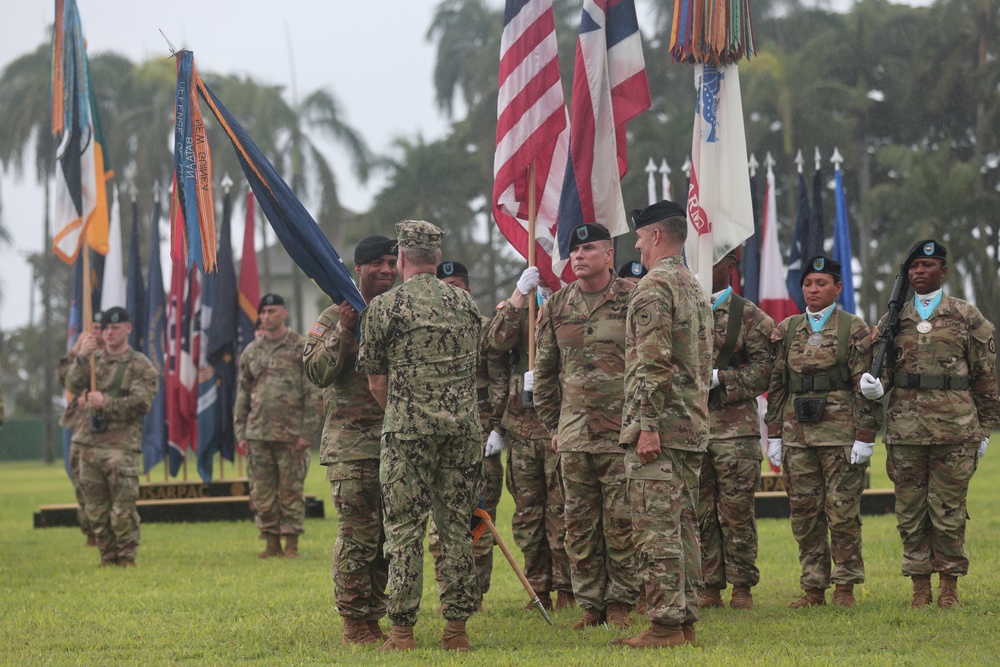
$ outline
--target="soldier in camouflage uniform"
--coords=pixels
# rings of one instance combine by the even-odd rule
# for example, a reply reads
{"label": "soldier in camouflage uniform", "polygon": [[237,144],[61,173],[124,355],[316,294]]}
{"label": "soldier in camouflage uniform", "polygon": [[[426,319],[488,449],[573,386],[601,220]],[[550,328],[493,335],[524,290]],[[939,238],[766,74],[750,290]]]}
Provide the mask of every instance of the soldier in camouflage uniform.
{"label": "soldier in camouflage uniform", "polygon": [[[379,620],[386,614],[388,563],[383,554],[382,502],[378,481],[380,441],[384,411],[369,390],[367,376],[355,370],[358,344],[354,334],[358,314],[346,299],[341,304],[327,307],[310,329],[303,357],[306,374],[313,384],[323,389],[326,416],[320,450],[320,464],[325,466],[338,521],[332,568],[337,611],[344,619],[343,644],[379,644],[388,637],[379,628]],[[397,276],[397,250],[395,240],[380,236],[369,236],[358,243],[354,256],[354,267],[359,279],[359,289],[366,303],[392,288]]]}
{"label": "soldier in camouflage uniform", "polygon": [[[487,334],[490,324],[490,318],[482,317],[482,338],[476,376],[478,414],[483,430],[481,437],[485,449],[489,437],[498,426],[503,410],[503,400],[510,372],[507,362],[507,355],[493,351],[488,345]],[[487,512],[495,523],[497,508],[501,497],[503,484],[503,468],[497,451],[483,457],[482,485],[480,493]],[[488,529],[473,544],[481,599],[491,587],[494,540]],[[468,270],[461,262],[447,261],[438,264],[436,274],[438,279],[471,293]],[[431,517],[429,536],[429,549],[435,559],[435,577],[439,586],[439,593],[443,594],[445,581],[442,570],[443,563],[439,534]]]}
{"label": "soldier in camouflage uniform", "polygon": [[[101,566],[134,566],[140,535],[136,502],[138,497],[142,434],[142,417],[150,408],[158,387],[158,372],[146,356],[129,348],[128,337],[131,327],[128,314],[123,308],[116,307],[105,311],[100,334],[105,348],[100,351],[96,333],[85,334],[73,364],[66,374],[66,388],[73,393],[86,396],[88,427],[75,430],[73,438],[80,452],[80,483],[85,503],[85,511],[101,554]],[[91,391],[91,369],[90,356],[93,352],[96,386]]]}
{"label": "soldier in camouflage uniform", "polygon": [[784,319],[771,334],[775,364],[770,378],[766,422],[769,436],[768,457],[776,465],[781,465],[785,487],[789,496],[792,531],[799,545],[799,558],[802,569],[800,584],[805,594],[789,606],[793,609],[825,604],[825,591],[832,581],[836,586],[832,604],[850,607],[854,604],[853,586],[864,581],[860,504],[869,459],[873,451],[876,425],[871,404],[860,394],[859,379],[872,366],[871,340],[867,325],[860,318],[841,310],[834,302],[842,289],[839,264],[825,257],[813,257],[804,265],[801,282],[807,313]]}
{"label": "soldier in camouflage uniform", "polygon": [[713,352],[715,359],[709,398],[710,444],[701,464],[698,508],[704,588],[699,599],[699,608],[723,607],[720,591],[730,582],[734,586],[731,604],[734,609],[751,609],[753,602],[751,588],[759,582],[759,571],[756,566],[758,538],[755,517],[755,497],[761,474],[760,425],[756,397],[766,390],[773,365],[769,337],[775,322],[754,304],[733,293],[730,280],[736,261],[734,253],[730,253],[715,265],[713,272]]}
{"label": "soldier in camouflage uniform", "polygon": [[[887,471],[895,486],[897,527],[903,542],[902,575],[911,577],[913,584],[912,608],[920,608],[932,602],[931,574],[939,573],[938,607],[960,606],[956,579],[967,574],[969,562],[964,552],[967,490],[979,458],[985,454],[991,432],[1000,422],[994,327],[973,304],[941,293],[941,284],[947,274],[946,249],[933,239],[916,242],[904,265],[916,296],[901,309],[899,330],[887,355],[881,380],[867,375],[861,383],[867,397],[877,400],[884,390],[893,389],[888,402],[885,442],[887,447]],[[881,342],[887,321],[884,316],[874,332],[876,343]]]}
{"label": "soldier in camouflage uniform", "polygon": [[625,317],[633,285],[619,278],[608,267],[613,254],[609,231],[599,224],[583,224],[571,231],[570,262],[577,281],[553,294],[544,307],[538,327],[536,364],[533,375],[533,395],[536,413],[552,437],[552,448],[560,453],[565,495],[566,552],[569,556],[575,600],[586,612],[573,628],[580,629],[606,621],[619,627],[629,627],[628,613],[638,599],[638,581],[623,452],[618,445],[625,364]]}
{"label": "soldier in camouflage uniform", "polygon": [[383,650],[406,650],[414,648],[413,631],[419,609],[423,579],[423,542],[428,515],[432,514],[439,531],[443,555],[442,569],[444,577],[443,614],[447,622],[440,646],[449,650],[470,650],[465,622],[475,610],[479,596],[470,528],[472,513],[477,504],[483,452],[476,402],[476,371],[482,334],[480,315],[471,294],[436,279],[436,265],[440,259],[441,230],[425,221],[402,221],[396,227],[399,249],[398,267],[404,284],[374,299],[364,313],[357,369],[369,376],[369,386],[377,401],[385,407],[380,467],[389,573],[389,616],[393,626]]}
{"label": "soldier in camouflage uniform", "polygon": [[[261,300],[258,309],[265,335],[249,344],[240,357],[234,424],[238,448],[242,454],[248,451],[253,478],[250,499],[257,527],[267,544],[259,558],[281,556],[293,558],[298,557],[298,538],[304,531],[305,505],[303,489],[309,457],[309,447],[320,425],[321,404],[319,393],[306,377],[302,354],[307,340],[286,326],[287,311],[281,296],[267,293]],[[281,549],[281,536],[285,537],[285,549]]]}
{"label": "soldier in camouflage uniform", "polygon": [[559,454],[551,449],[551,436],[539,420],[533,407],[525,407],[522,402],[523,376],[528,370],[528,316],[527,299],[538,283],[539,273],[537,267],[529,267],[523,273],[510,299],[500,304],[490,326],[489,346],[495,350],[510,353],[513,366],[508,387],[504,388],[506,404],[501,422],[490,438],[504,448],[509,444],[506,466],[506,485],[515,502],[512,524],[513,537],[523,554],[525,575],[544,606],[551,609],[551,591],[557,591],[556,609],[564,609],[574,605],[569,561],[565,547],[564,499]]}
{"label": "soldier in camouflage uniform", "polygon": [[712,315],[707,296],[693,274],[684,266],[681,253],[688,232],[684,209],[674,202],[662,201],[632,213],[637,235],[636,246],[649,273],[637,284],[628,309],[625,393],[621,440],[626,449],[629,500],[640,551],[639,569],[645,590],[650,627],[645,633],[615,643],[633,648],[673,647],[694,641],[698,610],[697,590],[702,577],[697,514],[699,469],[709,441],[708,401],[713,359]]}

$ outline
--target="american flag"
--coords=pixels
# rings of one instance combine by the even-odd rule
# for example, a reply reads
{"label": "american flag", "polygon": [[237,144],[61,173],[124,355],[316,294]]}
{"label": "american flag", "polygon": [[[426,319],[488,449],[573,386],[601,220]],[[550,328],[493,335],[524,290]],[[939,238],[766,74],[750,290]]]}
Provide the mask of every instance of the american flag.
{"label": "american flag", "polygon": [[574,227],[585,222],[596,222],[608,227],[613,237],[625,233],[628,229],[620,183],[627,170],[626,123],[651,106],[640,35],[633,0],[584,0],[575,63],[571,108],[570,157],[567,163],[559,207],[557,256],[552,261],[559,272],[565,269],[564,278],[573,280],[566,265],[569,254],[569,236]]}
{"label": "american flag", "polygon": [[551,269],[551,256],[554,247],[559,198],[568,150],[569,135],[566,110],[560,74],[552,4],[551,0],[506,0],[500,57],[498,115],[494,164],[493,213],[500,230],[515,249],[524,257],[528,258],[529,180],[530,164],[535,163],[536,213],[536,262],[543,281],[554,290],[562,285]]}

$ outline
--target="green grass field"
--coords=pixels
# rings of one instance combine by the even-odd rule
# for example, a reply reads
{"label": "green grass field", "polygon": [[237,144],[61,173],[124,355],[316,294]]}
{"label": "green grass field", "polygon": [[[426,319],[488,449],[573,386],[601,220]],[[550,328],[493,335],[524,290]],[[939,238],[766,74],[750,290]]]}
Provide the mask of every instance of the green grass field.
{"label": "green grass field", "polygon": [[[639,652],[610,648],[610,640],[628,633],[599,627],[575,633],[570,626],[583,613],[578,609],[554,615],[555,627],[546,626],[538,614],[521,611],[527,598],[499,550],[495,551],[494,579],[482,612],[468,622],[474,652],[464,655],[446,654],[436,648],[444,622],[435,612],[438,600],[429,563],[425,573],[425,594],[415,636],[420,650],[404,656],[340,646],[342,624],[335,610],[329,564],[337,526],[321,466],[313,465],[306,490],[325,500],[327,520],[308,520],[299,560],[257,560],[261,545],[251,523],[145,524],[136,569],[96,568],[99,558],[75,528],[32,529],[32,514],[40,504],[73,502],[72,490],[60,464],[8,463],[0,467],[0,665],[382,665],[617,665],[710,664],[856,665],[1000,664],[1000,443],[995,443],[971,483],[967,548],[972,563],[970,575],[959,582],[964,608],[909,610],[909,581],[899,576],[901,548],[892,516],[865,517],[863,538],[868,582],[855,591],[859,603],[851,610],[829,607],[792,612],[785,606],[799,594],[797,553],[787,520],[760,521],[760,584],[756,589],[754,611],[711,610],[703,613],[696,645],[665,651]],[[516,555],[520,556],[510,537],[511,498],[505,494],[497,524]],[[878,448],[872,465],[873,487],[890,486],[884,471],[884,449]],[[633,632],[645,626],[645,619],[633,615]]]}

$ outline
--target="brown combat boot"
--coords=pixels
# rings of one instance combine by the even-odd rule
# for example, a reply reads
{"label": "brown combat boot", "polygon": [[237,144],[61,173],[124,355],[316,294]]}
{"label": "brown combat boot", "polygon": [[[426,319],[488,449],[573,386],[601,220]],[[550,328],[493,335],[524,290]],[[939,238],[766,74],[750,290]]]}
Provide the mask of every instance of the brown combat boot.
{"label": "brown combat boot", "polygon": [[811,606],[825,606],[825,593],[824,589],[806,589],[803,596],[789,604],[789,609],[799,609]]}
{"label": "brown combat boot", "polygon": [[[540,602],[547,611],[552,611],[552,602],[550,593],[536,593]],[[535,611],[537,608],[533,601],[529,601],[524,608],[524,611]]]}
{"label": "brown combat boot", "polygon": [[470,649],[470,644],[466,629],[466,621],[451,620],[446,623],[440,644],[442,649],[463,652],[468,652]]}
{"label": "brown combat boot", "polygon": [[853,593],[854,584],[836,584],[835,590],[832,599],[832,605],[841,606],[848,608],[853,607],[855,603],[855,599]]}
{"label": "brown combat boot", "polygon": [[640,593],[635,606],[635,612],[641,615],[646,615],[648,607],[647,606],[646,595],[644,587],[640,585]]}
{"label": "brown combat boot", "polygon": [[750,586],[736,584],[734,586],[730,604],[732,609],[741,610],[749,610],[753,608],[753,598]]}
{"label": "brown combat boot", "polygon": [[681,629],[685,639],[686,643],[694,643],[696,638],[695,626],[693,622],[682,624]]}
{"label": "brown combat boot", "polygon": [[264,534],[267,545],[264,551],[259,553],[258,557],[262,559],[281,556],[282,554],[280,539],[280,535],[268,533]]}
{"label": "brown combat boot", "polygon": [[381,628],[378,619],[372,619],[365,622],[369,630],[374,637],[381,642],[387,641],[388,636]]}
{"label": "brown combat boot", "polygon": [[620,603],[612,603],[608,605],[606,612],[606,622],[610,625],[620,628],[626,628],[630,627],[630,620],[629,618],[630,606]]}
{"label": "brown combat boot", "polygon": [[130,559],[120,558],[117,562],[118,567],[135,567],[136,565],[135,561]]}
{"label": "brown combat boot", "polygon": [[636,636],[632,637],[614,640],[611,645],[623,646],[631,648],[669,648],[679,646],[688,642],[682,627],[663,625],[653,622],[646,631]]}
{"label": "brown combat boot", "polygon": [[97,547],[97,542],[96,537],[92,534],[87,534],[86,545],[88,547]]}
{"label": "brown combat boot", "polygon": [[393,625],[387,640],[378,650],[382,651],[405,650],[414,650],[416,647],[413,635],[413,626],[397,626]]}
{"label": "brown combat boot", "polygon": [[944,608],[961,607],[962,605],[957,592],[957,577],[943,575],[940,575],[938,595],[938,608]]}
{"label": "brown combat boot", "polygon": [[724,603],[721,597],[721,590],[713,587],[706,587],[699,595],[698,603],[699,609],[716,608],[724,608]]}
{"label": "brown combat boot", "polygon": [[298,557],[298,534],[292,534],[290,535],[286,535],[285,540],[285,546],[283,552],[284,557],[294,559]]}
{"label": "brown combat boot", "polygon": [[917,609],[931,604],[933,600],[930,575],[912,575],[913,593],[911,604],[911,609]]}
{"label": "brown combat boot", "polygon": [[604,620],[604,612],[586,608],[584,616],[573,625],[573,630],[580,630],[587,627],[600,625]]}
{"label": "brown combat boot", "polygon": [[575,607],[576,605],[574,594],[570,591],[558,591],[555,607],[556,612]]}
{"label": "brown combat boot", "polygon": [[372,634],[366,621],[348,618],[345,617],[342,641],[343,645],[368,645],[380,643],[379,638]]}

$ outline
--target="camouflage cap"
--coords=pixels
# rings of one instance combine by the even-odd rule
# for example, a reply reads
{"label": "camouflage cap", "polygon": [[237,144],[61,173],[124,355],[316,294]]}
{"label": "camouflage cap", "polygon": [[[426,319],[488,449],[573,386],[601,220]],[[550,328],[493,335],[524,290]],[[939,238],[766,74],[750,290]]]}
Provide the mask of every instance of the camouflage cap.
{"label": "camouflage cap", "polygon": [[102,313],[101,320],[102,327],[110,324],[127,323],[131,321],[128,313],[124,308],[116,306],[108,309]]}
{"label": "camouflage cap", "polygon": [[444,232],[436,226],[428,222],[420,220],[404,220],[396,224],[396,233],[398,245],[404,248],[434,250],[439,249]]}

